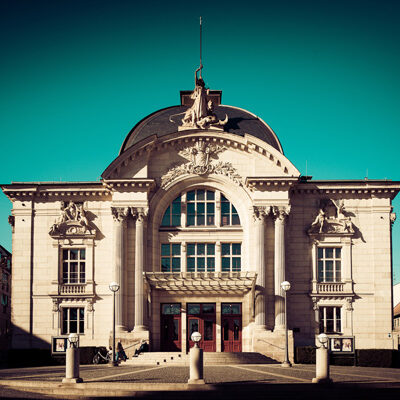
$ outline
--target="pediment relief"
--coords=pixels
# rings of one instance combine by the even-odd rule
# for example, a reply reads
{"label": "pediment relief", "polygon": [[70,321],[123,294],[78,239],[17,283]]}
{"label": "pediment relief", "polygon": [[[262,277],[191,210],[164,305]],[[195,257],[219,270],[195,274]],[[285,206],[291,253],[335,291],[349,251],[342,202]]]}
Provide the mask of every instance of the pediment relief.
{"label": "pediment relief", "polygon": [[188,146],[182,146],[177,148],[177,153],[189,162],[171,165],[166,174],[161,177],[160,185],[163,189],[170,183],[182,175],[187,175],[191,174],[200,175],[216,174],[225,175],[239,185],[243,185],[243,179],[237,172],[230,162],[216,161],[218,154],[226,150],[226,147],[205,142],[201,137],[194,145]]}
{"label": "pediment relief", "polygon": [[351,219],[350,213],[345,210],[344,200],[320,199],[319,210],[317,215],[307,231],[308,235],[323,234],[339,234],[354,235],[357,229]]}
{"label": "pediment relief", "polygon": [[61,211],[59,217],[57,217],[49,232],[50,236],[55,238],[60,237],[70,237],[77,236],[94,237],[96,233],[96,229],[90,224],[88,217],[88,211],[84,209],[83,203],[69,201],[68,203],[63,201],[61,204]]}
{"label": "pediment relief", "polygon": [[265,142],[250,135],[240,136],[226,133],[222,133],[218,136],[211,132],[206,131],[201,133],[174,133],[161,138],[153,137],[151,141],[136,144],[114,160],[102,175],[103,179],[117,179],[150,178],[158,179],[161,186],[163,184],[160,178],[167,174],[178,176],[184,173],[207,174],[213,169],[223,174],[235,175],[233,169],[237,170],[237,174],[243,177],[250,176],[297,177],[301,174],[284,155]]}

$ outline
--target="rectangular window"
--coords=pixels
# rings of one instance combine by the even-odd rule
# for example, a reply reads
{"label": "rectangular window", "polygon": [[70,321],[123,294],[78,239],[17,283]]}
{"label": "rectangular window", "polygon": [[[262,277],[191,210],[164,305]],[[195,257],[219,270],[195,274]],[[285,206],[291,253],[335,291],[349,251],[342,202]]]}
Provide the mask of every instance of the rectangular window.
{"label": "rectangular window", "polygon": [[320,247],[318,250],[318,282],[341,282],[341,248],[337,248],[329,247],[324,248]]}
{"label": "rectangular window", "polygon": [[181,245],[178,243],[167,243],[165,244],[161,244],[161,272],[181,272]]}
{"label": "rectangular window", "polygon": [[215,243],[187,243],[187,272],[211,272],[215,271]]}
{"label": "rectangular window", "polygon": [[81,284],[85,283],[85,248],[77,248],[73,249],[62,249],[62,263],[63,267],[62,278],[62,282],[68,284]]}
{"label": "rectangular window", "polygon": [[204,226],[215,225],[215,192],[213,191],[201,189],[198,189],[187,192],[186,201],[187,199],[187,226]]}
{"label": "rectangular window", "polygon": [[324,307],[319,307],[320,329],[320,333],[341,333],[341,307],[328,307],[322,306]]}
{"label": "rectangular window", "polygon": [[84,307],[62,307],[62,334],[68,334],[73,333],[84,334]]}
{"label": "rectangular window", "polygon": [[223,272],[236,272],[241,271],[241,243],[221,243],[221,268]]}

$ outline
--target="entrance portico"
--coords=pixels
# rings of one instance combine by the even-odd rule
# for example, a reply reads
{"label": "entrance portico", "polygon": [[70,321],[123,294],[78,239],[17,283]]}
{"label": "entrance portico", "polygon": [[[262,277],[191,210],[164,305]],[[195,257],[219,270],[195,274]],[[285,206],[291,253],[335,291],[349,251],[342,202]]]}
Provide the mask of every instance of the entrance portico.
{"label": "entrance portico", "polygon": [[251,351],[251,339],[249,327],[254,310],[254,295],[256,274],[252,272],[242,272],[238,273],[213,273],[195,274],[189,273],[169,274],[168,279],[163,273],[146,273],[145,275],[151,289],[151,326],[153,349],[157,350],[180,351],[186,353],[193,344],[189,338],[193,330],[198,330],[202,335],[202,341],[200,345],[205,351],[230,352]]}

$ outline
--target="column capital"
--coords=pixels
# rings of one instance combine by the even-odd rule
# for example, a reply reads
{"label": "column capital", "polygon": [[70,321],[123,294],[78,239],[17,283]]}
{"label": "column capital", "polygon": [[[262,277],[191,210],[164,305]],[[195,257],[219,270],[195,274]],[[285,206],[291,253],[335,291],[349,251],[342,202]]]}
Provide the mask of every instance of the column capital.
{"label": "column capital", "polygon": [[144,222],[148,215],[148,208],[142,207],[130,207],[130,210],[132,215],[137,221],[138,222]]}
{"label": "column capital", "polygon": [[124,222],[127,218],[129,214],[129,207],[111,207],[111,211],[115,222]]}
{"label": "column capital", "polygon": [[272,207],[270,206],[253,206],[253,218],[255,222],[263,222],[267,216],[271,214],[271,211]]}
{"label": "column capital", "polygon": [[289,205],[287,206],[276,206],[272,207],[272,212],[275,218],[275,221],[285,222],[286,219],[290,213],[291,209],[291,206]]}

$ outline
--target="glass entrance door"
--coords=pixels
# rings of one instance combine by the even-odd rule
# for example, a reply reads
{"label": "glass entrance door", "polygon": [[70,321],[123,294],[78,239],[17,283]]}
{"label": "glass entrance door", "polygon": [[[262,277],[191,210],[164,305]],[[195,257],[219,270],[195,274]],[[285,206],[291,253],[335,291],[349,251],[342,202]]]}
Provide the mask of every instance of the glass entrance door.
{"label": "glass entrance door", "polygon": [[191,339],[192,332],[198,331],[203,336],[198,346],[205,351],[212,352],[216,352],[216,308],[214,303],[190,303],[187,305],[188,325],[187,334],[188,348],[195,346]]}
{"label": "glass entrance door", "polygon": [[237,303],[235,304],[222,304],[222,316],[221,320],[222,326],[222,352],[242,352],[242,321],[241,304]]}
{"label": "glass entrance door", "polygon": [[174,303],[172,304],[161,304],[161,316],[160,320],[161,326],[160,332],[161,336],[161,351],[181,351],[181,305],[178,303]]}

